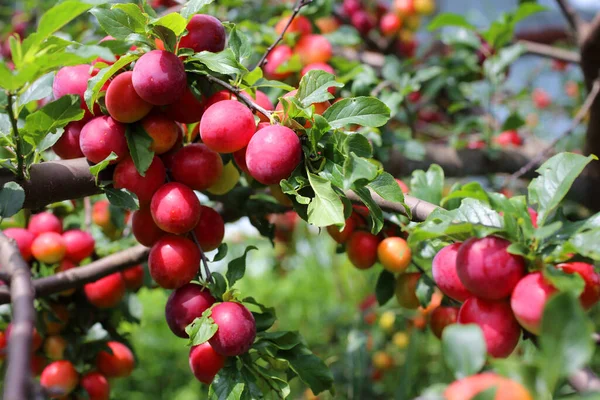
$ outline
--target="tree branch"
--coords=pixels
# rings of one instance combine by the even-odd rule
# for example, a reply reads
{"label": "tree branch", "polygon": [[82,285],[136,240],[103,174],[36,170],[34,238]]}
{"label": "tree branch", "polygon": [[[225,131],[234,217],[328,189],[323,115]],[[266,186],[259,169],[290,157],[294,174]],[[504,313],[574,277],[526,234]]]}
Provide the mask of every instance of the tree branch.
{"label": "tree branch", "polygon": [[520,40],[516,42],[524,46],[527,52],[527,53],[540,56],[562,61],[572,63],[579,64],[581,60],[580,56],[577,52],[557,47],[539,43],[527,40]]}
{"label": "tree branch", "polygon": [[[411,212],[413,221],[424,221],[438,206],[408,195],[405,195],[405,202]],[[384,211],[401,214],[407,216],[408,213],[402,204],[385,200],[371,190],[371,194],[373,199]],[[355,203],[362,204],[363,203],[359,196],[352,191],[346,191],[345,194],[348,199]]]}
{"label": "tree branch", "polygon": [[567,20],[571,29],[577,38],[578,34],[579,34],[580,28],[583,24],[583,22],[579,15],[571,6],[568,2],[568,0],[556,0],[557,3],[563,14]]}
{"label": "tree branch", "polygon": [[[80,287],[87,283],[93,282],[110,274],[121,271],[127,268],[138,264],[147,259],[150,249],[141,245],[138,245],[133,247],[108,256],[87,265],[61,272],[54,275],[34,280],[32,285],[35,292],[35,297],[43,297],[69,289]],[[10,299],[8,291],[5,287],[0,287],[0,304],[8,303]]]}
{"label": "tree branch", "polygon": [[12,320],[11,331],[8,343],[8,361],[5,379],[4,400],[20,400],[30,398],[31,370],[31,350],[35,317],[34,297],[29,265],[21,257],[18,247],[6,236],[0,231],[0,266],[11,275],[10,292],[4,288],[12,304]]}
{"label": "tree branch", "polygon": [[289,19],[283,30],[275,41],[268,47],[266,52],[263,55],[257,64],[257,67],[262,67],[266,62],[266,60],[271,51],[280,43],[284,36],[286,32],[302,8],[312,2],[312,0],[297,0],[294,8],[292,14]]}

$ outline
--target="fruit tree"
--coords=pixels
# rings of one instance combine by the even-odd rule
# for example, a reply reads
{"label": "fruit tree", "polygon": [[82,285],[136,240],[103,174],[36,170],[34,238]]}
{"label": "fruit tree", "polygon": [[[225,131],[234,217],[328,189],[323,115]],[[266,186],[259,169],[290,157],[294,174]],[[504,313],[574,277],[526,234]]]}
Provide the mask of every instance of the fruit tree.
{"label": "fruit tree", "polygon": [[[149,1],[62,0],[18,3],[0,24],[0,353],[3,399],[209,398],[226,399],[589,399],[600,397],[597,356],[600,289],[600,161],[600,12],[591,20],[567,0],[555,0],[553,8],[525,0],[485,24],[470,13],[437,9],[436,0]],[[564,17],[564,26],[532,29],[529,22],[552,13]],[[154,373],[162,383],[138,394],[127,383]],[[195,382],[175,395],[160,386],[167,376],[179,385]],[[267,254],[274,270],[265,272],[257,254]],[[145,363],[144,341],[152,343],[153,363]],[[178,352],[161,354],[163,345],[178,340]],[[144,318],[159,307],[160,321]],[[341,319],[350,303],[353,317]],[[323,289],[331,278],[334,295]],[[303,301],[315,306],[306,314]]]}

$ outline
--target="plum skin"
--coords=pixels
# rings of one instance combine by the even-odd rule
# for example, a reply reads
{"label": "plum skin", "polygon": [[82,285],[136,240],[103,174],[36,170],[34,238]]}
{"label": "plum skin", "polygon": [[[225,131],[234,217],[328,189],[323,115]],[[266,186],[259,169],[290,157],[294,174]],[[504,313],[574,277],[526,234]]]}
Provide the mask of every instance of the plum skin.
{"label": "plum skin", "polygon": [[196,225],[200,218],[202,210],[198,199],[193,191],[186,185],[176,182],[170,182],[160,187],[153,195],[150,205],[152,216],[157,226],[164,231],[175,234],[182,234],[191,231]]}
{"label": "plum skin", "polygon": [[199,249],[193,241],[181,236],[169,235],[165,235],[154,244],[150,251],[148,259],[148,263],[150,274],[157,284],[162,287],[168,289],[176,289],[190,282],[198,273],[201,258]]}
{"label": "plum skin", "polygon": [[109,156],[113,151],[118,157],[109,163],[113,164],[124,158],[129,152],[125,136],[125,125],[108,116],[99,116],[87,122],[80,132],[80,144],[81,150],[87,159],[93,163],[99,163]]}
{"label": "plum skin", "polygon": [[256,131],[256,127],[253,114],[246,106],[235,100],[224,100],[211,105],[205,112],[200,122],[200,134],[203,142],[206,146],[219,153],[232,153],[246,147]]}
{"label": "plum skin", "polygon": [[175,54],[162,50],[152,50],[138,59],[133,69],[132,79],[132,83],[135,90],[140,97],[147,102],[154,105],[166,105],[174,102],[184,94],[187,86],[187,79],[184,66],[182,62]]}
{"label": "plum skin", "polygon": [[201,317],[206,310],[216,302],[215,298],[206,290],[199,285],[191,283],[188,283],[173,291],[168,298],[165,309],[165,315],[168,326],[175,335],[182,338],[187,338],[188,334],[185,332],[185,328],[196,318]]}
{"label": "plum skin", "polygon": [[217,332],[209,341],[214,350],[218,353],[225,356],[235,356],[243,354],[247,352],[253,344],[256,334],[256,324],[253,315],[246,307],[239,303],[229,302],[224,302],[213,305],[211,316],[214,321],[218,326]]}
{"label": "plum skin", "polygon": [[463,302],[472,295],[464,286],[458,277],[456,265],[456,260],[458,251],[462,243],[458,242],[447,246],[441,249],[434,257],[432,263],[432,273],[434,281],[444,294],[452,298],[461,302]]}

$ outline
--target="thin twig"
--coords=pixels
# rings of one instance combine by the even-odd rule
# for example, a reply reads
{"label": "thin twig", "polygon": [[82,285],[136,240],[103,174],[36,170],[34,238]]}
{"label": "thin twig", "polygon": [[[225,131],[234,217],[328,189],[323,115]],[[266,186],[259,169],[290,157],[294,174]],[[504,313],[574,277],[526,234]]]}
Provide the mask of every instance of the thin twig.
{"label": "thin twig", "polygon": [[264,115],[270,119],[272,112],[265,109],[254,102],[239,88],[211,75],[206,75],[205,77],[208,81],[216,84],[221,86],[226,89],[232,93],[236,94],[237,98],[247,105],[251,109]]}
{"label": "thin twig", "polygon": [[263,55],[260,60],[257,64],[257,67],[261,67],[266,64],[266,60],[268,56],[275,47],[280,43],[284,36],[286,32],[302,8],[312,2],[312,0],[297,0],[294,8],[292,14],[289,19],[283,30],[275,41],[268,47],[266,52]]}
{"label": "thin twig", "polygon": [[11,123],[12,129],[13,138],[15,143],[15,147],[17,162],[17,177],[20,181],[24,179],[24,159],[22,151],[22,145],[21,138],[19,134],[17,122],[17,117],[14,113],[13,94],[7,91],[7,112]]}
{"label": "thin twig", "polygon": [[[206,282],[212,282],[212,275],[208,265],[208,261],[195,233],[192,229],[191,234],[194,242],[197,246],[200,252],[202,264],[204,268],[206,276]],[[201,272],[200,275],[202,275]]]}
{"label": "thin twig", "polygon": [[559,141],[573,133],[587,115],[592,105],[600,92],[600,80],[597,79],[594,84],[584,103],[578,112],[567,130],[556,138],[543,150],[533,158],[525,165],[507,178],[503,186],[507,186],[511,182],[519,178],[540,164],[543,159],[555,148]]}
{"label": "thin twig", "polygon": [[83,200],[84,208],[84,225],[85,229],[89,232],[91,231],[92,217],[92,208],[91,201],[89,197],[85,197]]}
{"label": "thin twig", "polygon": [[544,44],[534,42],[526,40],[520,40],[516,43],[523,45],[527,52],[527,53],[570,63],[579,64],[581,60],[580,54],[576,52],[561,48]]}
{"label": "thin twig", "polygon": [[579,15],[571,6],[568,2],[568,0],[556,0],[557,3],[568,22],[571,29],[574,33],[576,37],[579,32],[580,28],[583,23]]}

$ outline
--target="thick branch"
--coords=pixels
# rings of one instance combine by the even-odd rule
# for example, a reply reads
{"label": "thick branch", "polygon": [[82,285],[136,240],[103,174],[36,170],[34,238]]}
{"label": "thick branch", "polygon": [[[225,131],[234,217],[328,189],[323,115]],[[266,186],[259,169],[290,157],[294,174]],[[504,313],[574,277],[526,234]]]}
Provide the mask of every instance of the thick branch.
{"label": "thick branch", "polygon": [[[136,246],[108,256],[84,266],[67,270],[48,277],[37,279],[32,283],[35,290],[35,297],[43,297],[69,289],[80,287],[87,283],[95,281],[110,274],[121,271],[127,268],[138,264],[144,261],[147,257],[150,249],[140,245]],[[0,288],[0,304],[6,303],[10,301],[8,291],[4,288]]]}
{"label": "thick branch", "polygon": [[556,0],[557,3],[568,22],[571,29],[574,33],[576,38],[583,23],[579,15],[571,6],[568,2],[568,0]]}
{"label": "thick branch", "polygon": [[[434,210],[438,208],[435,204],[429,203],[409,195],[405,195],[405,202],[409,208],[412,214],[412,221],[424,221]],[[408,214],[402,204],[385,200],[375,193],[376,192],[371,191],[372,198],[384,211],[406,215]],[[351,191],[346,191],[346,195],[348,199],[355,203],[362,204],[362,201],[358,195]]]}
{"label": "thick branch", "polygon": [[580,55],[577,52],[557,47],[526,40],[519,40],[518,43],[524,46],[528,53],[531,54],[549,58],[566,62],[572,63],[579,64],[581,59]]}
{"label": "thick branch", "polygon": [[35,317],[34,297],[29,266],[21,257],[18,247],[0,231],[0,267],[11,275],[10,292],[6,291],[8,299],[12,302],[12,323],[11,332],[8,343],[8,363],[5,377],[4,400],[22,400],[30,397],[31,379],[30,357]]}

